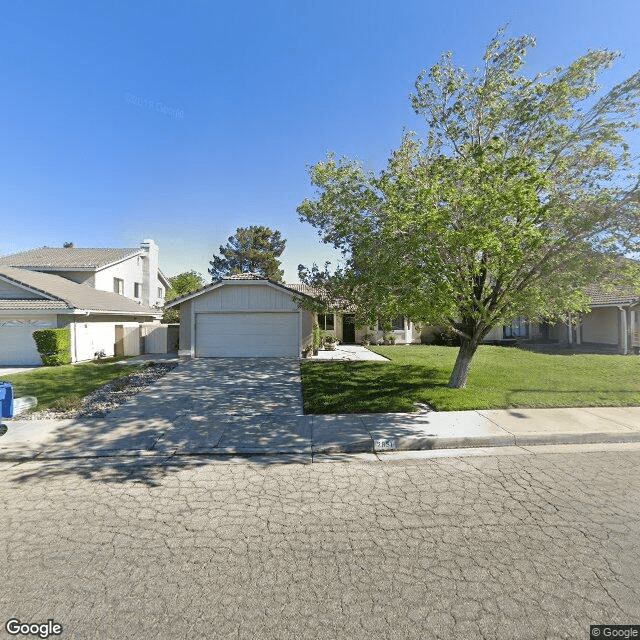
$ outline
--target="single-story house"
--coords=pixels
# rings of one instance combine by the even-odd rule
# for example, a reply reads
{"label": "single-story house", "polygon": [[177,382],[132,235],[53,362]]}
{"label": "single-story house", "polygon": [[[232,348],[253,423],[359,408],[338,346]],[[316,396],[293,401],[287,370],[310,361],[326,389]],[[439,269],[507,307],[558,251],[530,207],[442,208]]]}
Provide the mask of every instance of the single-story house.
{"label": "single-story house", "polygon": [[141,324],[146,323],[159,323],[162,314],[161,310],[145,306],[118,294],[97,290],[85,284],[78,284],[60,276],[10,267],[0,267],[0,365],[34,365],[42,364],[32,334],[34,330],[43,328],[70,327],[72,362],[95,359],[96,353],[104,352],[105,356],[122,355],[136,355],[140,353]]}
{"label": "single-story house", "polygon": [[515,320],[509,325],[494,328],[486,338],[487,342],[513,339],[538,343],[554,343],[568,346],[576,345],[625,354],[640,350],[640,296],[632,287],[616,287],[608,291],[598,285],[591,285],[584,290],[591,300],[591,308],[589,312],[572,317],[568,316],[565,321],[553,324],[532,322],[522,319]]}
{"label": "single-story house", "polygon": [[[299,306],[295,298],[319,299],[318,292],[307,284],[290,284],[268,280],[258,275],[245,273],[226,277],[170,301],[165,306],[180,308],[180,355],[194,357],[299,356],[312,342],[313,323],[317,322],[322,332],[333,333],[341,343],[360,343],[367,334],[372,342],[380,342],[386,332],[380,323],[369,327],[356,327],[354,313],[342,309],[315,314]],[[566,324],[535,323],[519,318],[508,325],[496,327],[485,337],[485,342],[500,342],[507,340],[595,345],[624,353],[640,347],[640,296],[636,293],[619,287],[609,292],[593,285],[587,291],[592,301],[591,311],[577,318],[569,318]],[[404,316],[393,318],[391,331],[397,344],[431,343],[439,329],[435,326],[415,323]]]}
{"label": "single-story house", "polygon": [[[180,341],[179,355],[194,357],[273,357],[278,356],[299,357],[304,349],[312,344],[314,320],[318,322],[322,331],[333,333],[342,343],[359,343],[366,332],[382,337],[383,332],[380,327],[360,328],[355,326],[355,316],[349,313],[339,312],[315,314],[299,306],[295,298],[316,298],[314,290],[306,285],[275,282],[254,274],[245,273],[226,277],[165,303],[167,308],[180,307]],[[420,342],[420,330],[407,319],[400,317],[395,320],[392,330],[398,343]]]}

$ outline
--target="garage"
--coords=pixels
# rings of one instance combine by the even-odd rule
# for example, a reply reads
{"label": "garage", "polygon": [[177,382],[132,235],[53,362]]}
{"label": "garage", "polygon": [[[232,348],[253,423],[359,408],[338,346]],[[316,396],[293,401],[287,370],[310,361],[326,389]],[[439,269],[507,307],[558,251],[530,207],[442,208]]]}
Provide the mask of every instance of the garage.
{"label": "garage", "polygon": [[33,321],[28,319],[12,318],[0,318],[0,363],[7,365],[18,365],[25,366],[42,364],[42,362],[32,335],[35,330],[43,328],[56,327],[55,317],[50,320]]}
{"label": "garage", "polygon": [[196,357],[297,357],[299,353],[299,314],[295,312],[270,313],[265,312],[243,313],[199,313],[196,317]]}
{"label": "garage", "polygon": [[304,295],[282,283],[269,280],[256,274],[237,274],[220,279],[195,291],[176,298],[166,304],[166,308],[180,307],[180,322],[179,355],[186,357],[299,357],[312,340],[313,315],[308,311],[298,306],[297,298]]}

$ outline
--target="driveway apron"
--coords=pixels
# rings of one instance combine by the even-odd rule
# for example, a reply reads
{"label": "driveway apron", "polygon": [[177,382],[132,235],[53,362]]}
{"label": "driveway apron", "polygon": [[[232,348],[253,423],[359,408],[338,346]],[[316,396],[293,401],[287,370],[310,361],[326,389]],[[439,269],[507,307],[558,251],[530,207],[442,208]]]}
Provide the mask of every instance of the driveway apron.
{"label": "driveway apron", "polygon": [[279,358],[217,358],[192,360],[176,369],[171,374],[174,386],[184,396],[167,401],[172,409],[172,425],[154,445],[154,450],[172,453],[204,453],[212,451],[213,446],[218,453],[309,453],[311,449],[311,436],[310,423],[303,413],[303,407],[299,363],[297,359]]}
{"label": "driveway apron", "polygon": [[145,402],[139,407],[143,412],[167,416],[169,423],[153,444],[154,451],[170,453],[204,453],[212,451],[232,453],[265,453],[269,452],[304,453],[311,451],[311,435],[303,409],[299,363],[296,359],[276,358],[217,358],[213,359],[196,359],[178,367],[160,381],[160,386],[149,393],[150,400],[160,403],[155,412]]}

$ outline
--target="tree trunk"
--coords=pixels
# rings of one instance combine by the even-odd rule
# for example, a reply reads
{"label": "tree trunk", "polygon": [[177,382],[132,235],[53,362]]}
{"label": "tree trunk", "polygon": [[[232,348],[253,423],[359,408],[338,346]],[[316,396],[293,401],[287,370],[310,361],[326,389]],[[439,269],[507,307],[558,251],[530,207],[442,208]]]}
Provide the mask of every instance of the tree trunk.
{"label": "tree trunk", "polygon": [[450,379],[447,386],[453,388],[464,388],[466,385],[472,359],[478,347],[478,343],[463,338]]}

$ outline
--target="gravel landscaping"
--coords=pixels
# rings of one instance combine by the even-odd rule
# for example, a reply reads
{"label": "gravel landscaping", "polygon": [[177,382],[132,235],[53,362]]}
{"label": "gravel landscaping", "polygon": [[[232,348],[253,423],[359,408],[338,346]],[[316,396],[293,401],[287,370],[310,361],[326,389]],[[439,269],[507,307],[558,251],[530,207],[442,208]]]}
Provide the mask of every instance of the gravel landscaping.
{"label": "gravel landscaping", "polygon": [[178,363],[151,363],[148,367],[138,370],[127,376],[113,380],[90,393],[79,401],[79,407],[62,410],[57,410],[50,408],[21,416],[20,419],[40,420],[45,419],[99,418],[104,417],[111,411],[125,403],[146,387],[152,384],[176,367]]}

